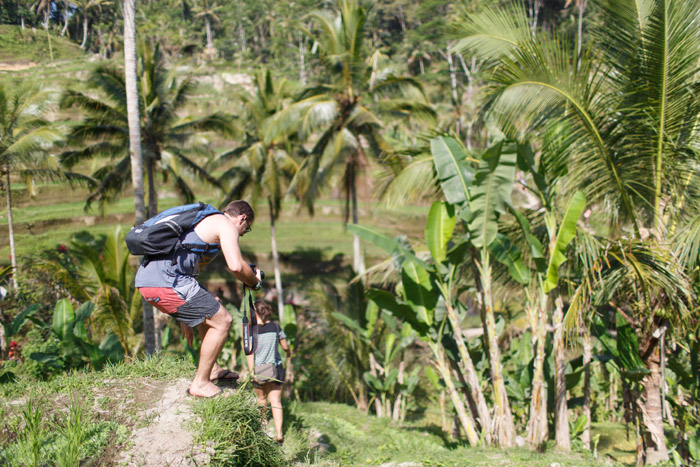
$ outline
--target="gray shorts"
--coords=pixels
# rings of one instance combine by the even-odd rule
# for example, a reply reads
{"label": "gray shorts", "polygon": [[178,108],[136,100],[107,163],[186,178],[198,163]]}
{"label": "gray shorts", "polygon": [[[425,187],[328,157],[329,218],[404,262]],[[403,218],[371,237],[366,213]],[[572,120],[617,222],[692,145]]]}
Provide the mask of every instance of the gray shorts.
{"label": "gray shorts", "polygon": [[189,301],[185,301],[178,293],[171,288],[165,287],[140,287],[139,290],[145,300],[161,311],[172,316],[179,322],[193,328],[200,324],[206,319],[213,317],[218,311],[221,305],[214,295],[202,287],[195,294]]}

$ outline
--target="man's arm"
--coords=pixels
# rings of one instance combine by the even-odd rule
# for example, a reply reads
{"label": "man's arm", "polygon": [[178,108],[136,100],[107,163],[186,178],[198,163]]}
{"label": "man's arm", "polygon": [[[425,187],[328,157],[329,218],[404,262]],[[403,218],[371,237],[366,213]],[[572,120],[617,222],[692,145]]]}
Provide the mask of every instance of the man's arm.
{"label": "man's arm", "polygon": [[240,251],[239,240],[239,234],[234,225],[223,215],[218,223],[219,231],[219,241],[227,266],[238,280],[252,288],[256,287],[260,279],[251,268],[243,259]]}

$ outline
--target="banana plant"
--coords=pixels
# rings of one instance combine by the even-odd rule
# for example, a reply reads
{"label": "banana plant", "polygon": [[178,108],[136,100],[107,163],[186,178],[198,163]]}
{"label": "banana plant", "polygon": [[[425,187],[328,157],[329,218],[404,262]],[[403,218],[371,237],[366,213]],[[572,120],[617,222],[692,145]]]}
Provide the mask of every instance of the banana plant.
{"label": "banana plant", "polygon": [[[492,296],[492,255],[510,262],[514,270],[525,271],[518,258],[511,258],[512,249],[503,243],[503,238],[499,236],[498,218],[507,210],[514,180],[517,157],[517,144],[500,141],[490,146],[476,159],[470,158],[460,143],[451,137],[439,136],[431,140],[431,152],[442,191],[447,201],[457,209],[457,215],[466,224],[468,232],[467,241],[469,247],[464,254],[473,264],[477,273],[476,285],[482,307],[481,313],[485,332],[485,343],[488,351],[495,408],[494,422],[487,432],[489,439],[492,435],[500,446],[509,447],[515,444],[515,426],[504,381]],[[465,359],[460,347],[460,358]]]}
{"label": "banana plant", "polygon": [[[415,338],[415,333],[409,324],[405,323],[401,326],[393,322],[384,336],[383,358],[381,364],[375,360],[374,354],[370,354],[370,371],[366,371],[363,375],[363,379],[367,384],[375,400],[375,404],[383,416],[390,417],[396,420],[400,420],[401,408],[406,403],[405,399],[409,396],[407,382],[420,368],[414,368],[412,374],[407,377],[406,370],[405,349],[411,345]],[[394,319],[384,319],[387,324],[391,323]],[[398,357],[398,365],[395,365]]]}
{"label": "banana plant", "polygon": [[[434,364],[445,384],[446,388],[468,440],[473,445],[478,444],[480,437],[477,433],[476,424],[454,382],[446,351],[442,339],[447,337],[447,323],[459,322],[455,305],[457,285],[457,268],[461,261],[461,243],[449,248],[456,221],[454,209],[448,203],[437,202],[432,205],[426,229],[426,239],[432,260],[426,262],[419,258],[413,249],[398,239],[393,239],[361,225],[348,226],[352,233],[382,249],[393,257],[395,264],[401,273],[401,280],[397,287],[397,295],[384,290],[372,289],[367,291],[368,297],[381,309],[410,325],[417,335],[431,350]],[[477,407],[487,407],[469,353],[465,352],[460,365],[464,378],[470,385],[470,389],[478,403]],[[478,413],[483,435],[487,434],[490,426],[488,408]],[[452,337],[466,348],[458,326],[453,326]]]}
{"label": "banana plant", "polygon": [[531,322],[535,335],[535,359],[530,416],[527,431],[528,441],[535,446],[547,440],[548,434],[546,406],[547,406],[543,372],[545,353],[546,327],[549,316],[550,301],[555,303],[552,319],[555,330],[554,340],[556,401],[555,412],[557,446],[565,448],[570,447],[569,425],[566,404],[565,367],[563,335],[563,302],[557,288],[559,280],[559,269],[566,260],[566,251],[577,231],[577,222],[583,211],[586,200],[582,192],[576,191],[571,198],[560,223],[553,211],[546,211],[545,220],[549,242],[549,248],[546,252],[539,241],[531,232],[531,227],[526,217],[512,206],[508,207],[520,226],[522,234],[528,243],[535,267],[536,291],[532,300],[534,305],[531,315]]}
{"label": "banana plant", "polygon": [[100,370],[105,363],[120,361],[124,356],[124,352],[117,336],[113,333],[108,334],[99,344],[91,343],[85,323],[90,317],[95,309],[94,303],[90,302],[83,303],[76,311],[68,299],[60,299],[55,306],[50,330],[61,340],[62,348],[61,355],[57,355],[41,353],[33,353],[28,357],[42,364],[68,368],[78,368],[88,365]]}

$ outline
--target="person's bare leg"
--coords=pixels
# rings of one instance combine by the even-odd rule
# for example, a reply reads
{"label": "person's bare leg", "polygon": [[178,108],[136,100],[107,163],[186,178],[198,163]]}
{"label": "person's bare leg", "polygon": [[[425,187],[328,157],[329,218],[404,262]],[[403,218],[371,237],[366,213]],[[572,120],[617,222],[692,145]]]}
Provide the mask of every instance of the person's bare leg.
{"label": "person's bare leg", "polygon": [[267,425],[267,399],[266,392],[264,387],[254,387],[254,391],[257,398],[257,402],[259,406],[263,422],[263,425]]}
{"label": "person's bare leg", "polygon": [[[210,381],[212,381],[219,378],[225,370],[215,361],[210,374]],[[204,322],[197,326],[199,334],[200,340],[203,341],[205,335],[208,328],[205,322]],[[232,379],[231,377],[227,379]]]}
{"label": "person's bare leg", "polygon": [[216,362],[225,342],[232,323],[232,317],[224,307],[220,306],[219,310],[210,318],[205,320],[200,326],[205,325],[200,352],[199,364],[193,381],[190,387],[190,393],[193,395],[208,397],[215,395],[219,392],[219,388],[211,382],[210,377],[215,362]]}
{"label": "person's bare leg", "polygon": [[277,438],[278,441],[283,440],[282,426],[283,424],[283,410],[281,400],[281,386],[271,383],[272,388],[269,391],[269,398],[271,410],[275,426]]}

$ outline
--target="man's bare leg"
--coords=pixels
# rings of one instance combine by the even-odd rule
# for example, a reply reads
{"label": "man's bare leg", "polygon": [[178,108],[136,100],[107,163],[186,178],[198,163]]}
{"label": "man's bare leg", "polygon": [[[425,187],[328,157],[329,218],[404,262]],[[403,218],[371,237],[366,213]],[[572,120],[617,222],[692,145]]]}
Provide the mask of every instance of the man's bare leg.
{"label": "man's bare leg", "polygon": [[[225,370],[215,361],[210,374],[210,381],[212,381],[220,378],[225,371],[232,371],[230,370]],[[199,336],[201,341],[203,341],[205,335],[209,327],[203,322],[197,327]],[[225,380],[234,380],[238,377],[230,378],[230,377]]]}
{"label": "man's bare leg", "polygon": [[200,326],[205,326],[205,331],[199,331],[203,334],[198,368],[193,381],[190,387],[190,394],[198,396],[209,397],[216,395],[219,391],[219,388],[211,382],[210,377],[214,365],[222,350],[232,323],[232,317],[224,307],[221,305],[216,314],[210,318],[205,320]]}

